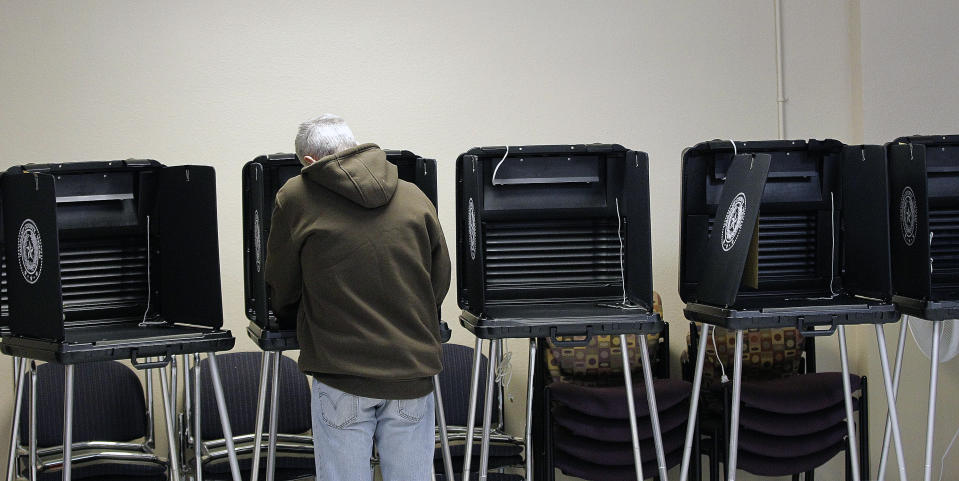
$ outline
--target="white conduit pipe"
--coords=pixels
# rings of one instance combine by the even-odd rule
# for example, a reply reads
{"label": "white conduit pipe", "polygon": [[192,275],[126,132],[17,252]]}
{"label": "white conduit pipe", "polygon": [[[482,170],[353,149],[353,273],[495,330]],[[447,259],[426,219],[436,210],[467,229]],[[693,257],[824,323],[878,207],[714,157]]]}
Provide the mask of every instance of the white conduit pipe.
{"label": "white conduit pipe", "polygon": [[774,0],[775,30],[776,61],[777,79],[777,99],[778,121],[778,137],[781,141],[785,139],[784,112],[784,104],[786,100],[784,96],[783,54],[782,49],[782,23],[781,0]]}

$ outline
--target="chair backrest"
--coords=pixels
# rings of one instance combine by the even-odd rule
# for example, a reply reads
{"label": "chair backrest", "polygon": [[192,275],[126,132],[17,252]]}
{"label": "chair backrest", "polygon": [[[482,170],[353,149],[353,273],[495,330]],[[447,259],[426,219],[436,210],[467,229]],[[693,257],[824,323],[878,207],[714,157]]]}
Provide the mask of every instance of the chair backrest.
{"label": "chair backrest", "polygon": [[[146,436],[148,422],[144,392],[139,377],[132,369],[116,361],[76,364],[74,374],[73,442],[98,441],[128,442]],[[62,446],[62,436],[65,370],[62,364],[47,363],[37,366],[38,381],[37,424],[38,447]],[[24,386],[24,408],[21,412],[19,437],[25,445],[28,438],[28,407],[29,386],[27,382]]]}
{"label": "chair backrest", "polygon": [[[474,350],[472,347],[454,344],[443,344],[443,369],[439,376],[444,408],[447,424],[451,426],[466,426],[467,422],[472,364]],[[480,369],[479,394],[476,404],[476,418],[475,426],[481,426],[484,413],[484,398],[482,394],[486,383],[488,367],[487,358],[484,354],[481,359]],[[499,403],[499,389],[494,389],[493,409],[498,409]]]}
{"label": "chair backrest", "polygon": [[[623,383],[623,365],[621,353],[620,340],[618,336],[603,335],[593,337],[586,346],[569,347],[555,344],[552,339],[547,339],[545,355],[550,377],[553,382],[570,382],[575,384],[592,386],[619,385]],[[626,335],[630,368],[631,372],[641,373],[641,354],[636,343],[637,335]],[[650,351],[651,361],[656,362],[654,358],[658,353],[661,336],[658,332],[645,338]],[[662,316],[663,312],[660,294],[653,292],[653,310]]]}
{"label": "chair backrest", "polygon": [[[753,379],[772,379],[799,374],[804,362],[803,357],[806,346],[806,340],[796,328],[777,328],[775,329],[749,329],[744,332],[743,370],[746,378]],[[711,338],[707,344],[706,357],[703,374],[704,384],[709,385],[720,381],[721,369],[718,358],[722,361],[728,376],[732,376],[732,366],[735,347],[735,331],[716,327],[709,335],[715,337],[715,349]]]}
{"label": "chair backrest", "polygon": [[[234,436],[254,434],[255,427],[262,352],[238,352],[217,355],[217,362],[231,426]],[[299,434],[311,430],[310,392],[308,378],[299,371],[296,362],[285,356],[280,356],[278,403],[282,406],[278,414],[278,432],[285,434]],[[203,441],[223,438],[209,367],[209,360],[205,359],[200,362],[201,400],[201,431]],[[268,395],[263,417],[267,423],[271,400]],[[272,374],[267,380],[272,386]]]}

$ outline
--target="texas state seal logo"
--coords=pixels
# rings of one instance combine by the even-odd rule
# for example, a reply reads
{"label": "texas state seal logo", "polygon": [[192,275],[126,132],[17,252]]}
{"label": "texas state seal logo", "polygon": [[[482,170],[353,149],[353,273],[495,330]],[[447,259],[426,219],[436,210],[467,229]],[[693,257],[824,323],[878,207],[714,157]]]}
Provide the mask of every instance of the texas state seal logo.
{"label": "texas state seal logo", "polygon": [[915,195],[911,187],[906,186],[901,195],[899,210],[901,231],[903,239],[907,246],[912,246],[916,240],[917,220],[917,204]]}
{"label": "texas state seal logo", "polygon": [[43,254],[41,237],[37,226],[34,221],[30,219],[26,219],[20,226],[18,238],[18,260],[21,273],[24,279],[30,284],[36,283],[40,276],[42,271]]}
{"label": "texas state seal logo", "polygon": [[745,217],[746,205],[746,196],[741,192],[735,196],[725,216],[722,228],[722,234],[721,245],[724,252],[730,251],[734,246],[740,234]]}

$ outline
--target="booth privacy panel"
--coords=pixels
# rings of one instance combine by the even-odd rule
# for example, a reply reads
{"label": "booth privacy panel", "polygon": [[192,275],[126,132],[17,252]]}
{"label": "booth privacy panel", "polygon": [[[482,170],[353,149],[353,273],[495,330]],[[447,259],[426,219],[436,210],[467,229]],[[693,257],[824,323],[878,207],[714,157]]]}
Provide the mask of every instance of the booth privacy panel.
{"label": "booth privacy panel", "polygon": [[130,159],[122,161],[34,164],[13,167],[3,175],[2,188],[5,229],[4,238],[8,259],[17,259],[18,247],[31,239],[30,228],[19,234],[27,216],[38,226],[36,244],[42,244],[42,264],[38,264],[36,282],[13,280],[14,263],[7,266],[11,291],[12,336],[58,342],[89,337],[90,328],[100,329],[97,339],[125,326],[135,326],[145,319],[167,325],[182,323],[218,328],[222,323],[222,305],[220,292],[214,176],[212,167],[166,167],[156,161]]}
{"label": "booth privacy panel", "polygon": [[842,205],[842,245],[836,247],[843,250],[836,254],[843,259],[842,286],[847,291],[872,298],[889,300],[892,292],[892,279],[890,258],[889,225],[889,185],[888,164],[883,147],[878,145],[844,146],[841,166],[842,180],[841,198],[835,200]]}
{"label": "booth privacy panel", "polygon": [[7,284],[10,301],[10,328],[17,334],[30,337],[60,340],[64,339],[63,311],[59,265],[59,245],[56,210],[54,176],[36,173],[12,174],[8,173],[2,177],[3,215],[4,231],[13,237],[5,241],[8,276]]}
{"label": "booth privacy panel", "polygon": [[600,144],[579,145],[489,147],[473,148],[457,159],[457,250],[458,302],[461,308],[479,315],[492,305],[514,305],[535,302],[621,302],[625,293],[631,302],[651,309],[652,301],[649,219],[648,159],[645,153],[629,150],[619,145]]}
{"label": "booth privacy panel", "polygon": [[208,166],[179,166],[162,169],[159,174],[157,204],[160,284],[162,288],[162,316],[170,322],[200,325],[217,328],[221,327],[223,322],[217,226],[215,170]]}
{"label": "booth privacy panel", "polygon": [[[265,278],[266,244],[269,237],[271,220],[277,191],[291,178],[300,175],[302,166],[295,154],[280,153],[260,156],[244,165],[242,172],[243,202],[244,281],[246,313],[248,319],[264,329],[295,329],[295,319],[278,319],[270,306],[269,296]],[[387,160],[397,166],[399,179],[415,184],[435,206],[437,205],[436,160],[423,158],[407,150],[385,150]]]}

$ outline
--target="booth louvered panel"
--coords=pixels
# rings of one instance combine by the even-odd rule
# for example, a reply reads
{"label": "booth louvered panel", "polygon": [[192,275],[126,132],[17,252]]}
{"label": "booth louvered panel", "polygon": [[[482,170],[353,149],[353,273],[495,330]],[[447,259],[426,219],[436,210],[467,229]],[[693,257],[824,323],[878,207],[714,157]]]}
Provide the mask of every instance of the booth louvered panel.
{"label": "booth louvered panel", "polygon": [[560,222],[486,222],[485,227],[485,273],[489,290],[506,287],[531,287],[569,285],[621,284],[620,259],[621,242],[617,235],[617,224],[588,221],[564,221]]}
{"label": "booth louvered panel", "polygon": [[[811,279],[816,277],[816,245],[817,235],[815,214],[772,214],[759,216],[759,283],[772,280],[799,279]],[[708,229],[710,236],[713,228],[713,220],[710,218]]]}
{"label": "booth louvered panel", "polygon": [[63,299],[64,306],[67,312],[92,308],[146,306],[147,293],[147,262],[145,249],[141,246],[129,247],[122,240],[103,243],[63,242],[61,246],[60,259]]}
{"label": "booth louvered panel", "polygon": [[930,247],[930,253],[933,260],[933,272],[951,271],[955,274],[959,269],[959,210],[951,209],[930,209],[929,216],[929,225],[932,236]]}

